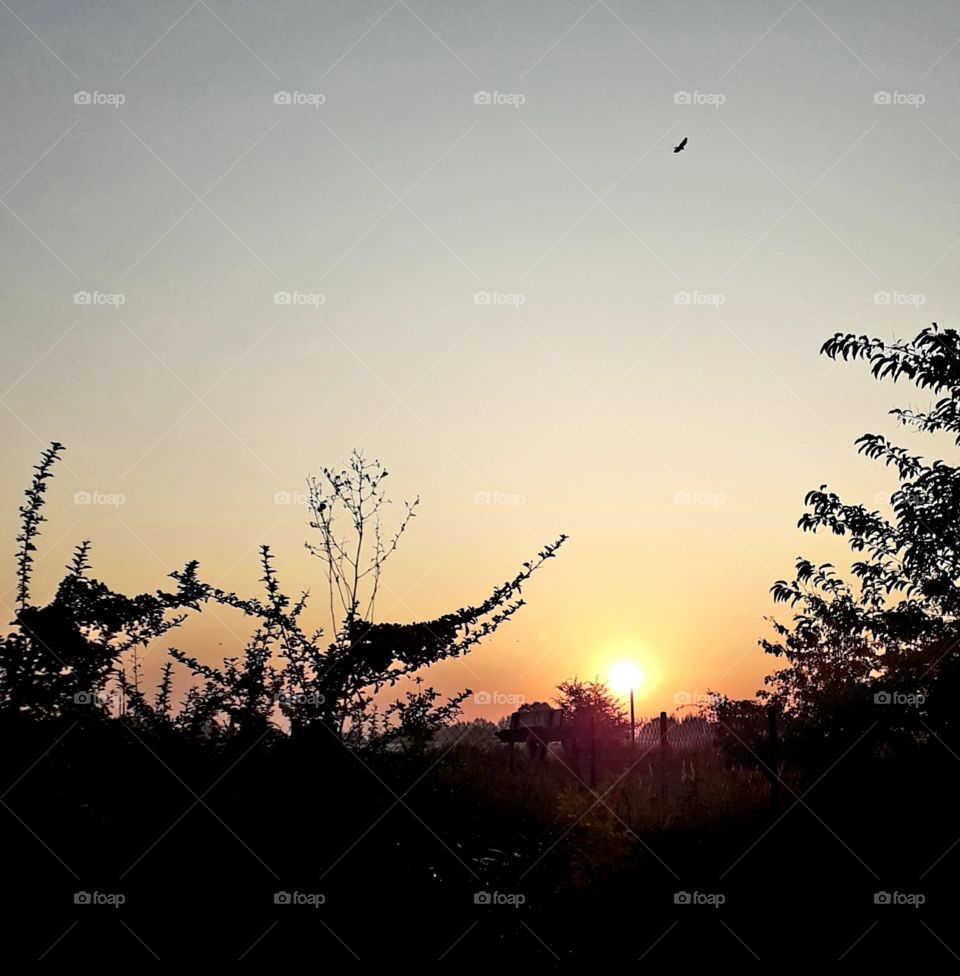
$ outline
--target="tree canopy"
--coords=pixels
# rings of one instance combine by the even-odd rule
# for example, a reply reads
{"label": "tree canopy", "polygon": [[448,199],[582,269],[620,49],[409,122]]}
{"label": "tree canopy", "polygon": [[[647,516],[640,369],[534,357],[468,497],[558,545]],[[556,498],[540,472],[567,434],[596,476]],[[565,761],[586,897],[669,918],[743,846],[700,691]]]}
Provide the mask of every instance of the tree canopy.
{"label": "tree canopy", "polygon": [[[812,534],[824,530],[846,539],[856,558],[851,567],[851,580],[841,576],[833,565],[798,557],[793,580],[778,580],[771,589],[775,600],[797,611],[789,624],[774,622],[775,638],[760,640],[764,649],[787,664],[768,678],[764,696],[787,708],[797,720],[824,728],[842,716],[860,723],[896,713],[899,725],[912,732],[920,722],[942,728],[953,721],[949,699],[960,675],[956,646],[960,586],[960,468],[944,459],[929,460],[877,433],[865,433],[856,441],[860,454],[894,468],[900,483],[891,496],[889,514],[860,503],[848,503],[824,484],[806,494],[807,509],[797,525]],[[863,335],[837,333],[822,346],[822,353],[835,360],[867,361],[876,380],[908,381],[935,399],[925,411],[898,406],[890,411],[901,425],[926,433],[947,433],[960,446],[960,333],[933,324],[911,339],[888,342]],[[913,709],[879,713],[871,706],[885,703],[908,700]]]}

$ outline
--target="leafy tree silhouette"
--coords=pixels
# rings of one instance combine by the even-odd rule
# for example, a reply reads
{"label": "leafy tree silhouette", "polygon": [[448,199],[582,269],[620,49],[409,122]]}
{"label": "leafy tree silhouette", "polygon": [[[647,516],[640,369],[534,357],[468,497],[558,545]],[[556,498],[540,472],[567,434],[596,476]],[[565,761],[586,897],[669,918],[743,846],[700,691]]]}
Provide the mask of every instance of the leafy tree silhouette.
{"label": "leafy tree silhouette", "polygon": [[[824,529],[848,539],[852,551],[863,556],[851,566],[855,584],[843,580],[830,563],[818,565],[799,556],[793,581],[778,580],[772,589],[775,601],[788,604],[798,610],[789,626],[773,621],[777,640],[760,640],[765,650],[788,664],[767,679],[768,690],[760,694],[787,707],[795,722],[825,736],[844,727],[863,728],[880,718],[885,734],[913,740],[924,723],[931,730],[944,731],[957,723],[953,699],[960,677],[957,643],[960,596],[960,468],[938,459],[929,463],[879,434],[867,433],[858,439],[859,452],[896,469],[900,484],[891,497],[892,519],[862,504],[848,504],[824,485],[806,495],[808,510],[797,523],[808,532]],[[876,338],[837,333],[820,350],[832,359],[868,361],[875,379],[908,380],[939,398],[926,413],[897,407],[890,412],[899,422],[922,432],[951,434],[960,445],[960,333],[933,324],[912,339],[888,343]],[[874,707],[874,695],[914,695],[919,707],[879,711]]]}
{"label": "leafy tree silhouette", "polygon": [[627,742],[629,728],[624,708],[606,683],[596,678],[588,683],[573,676],[557,685],[558,694],[553,701],[564,711],[564,723],[573,730],[573,736],[564,743],[567,751],[576,761],[593,742],[594,749],[599,746],[602,750],[609,750]]}
{"label": "leafy tree silhouette", "polygon": [[195,575],[197,564],[189,564],[178,577],[179,586],[175,592],[160,591],[129,597],[114,592],[103,583],[88,576],[90,541],[79,544],[52,601],[40,607],[30,601],[34,551],[42,522],[46,488],[54,465],[65,448],[55,442],[43,454],[27,493],[27,503],[20,508],[21,530],[17,538],[17,594],[18,606],[12,632],[0,637],[0,710],[44,720],[81,710],[90,715],[91,709],[106,712],[106,686],[119,675],[118,664],[124,654],[157,638],[182,623],[186,616],[182,611],[171,618],[168,612],[197,609],[201,591]]}
{"label": "leafy tree silhouette", "polygon": [[626,714],[622,704],[606,683],[598,679],[586,682],[575,677],[562,681],[557,687],[559,694],[555,699],[557,706],[564,710],[566,722],[585,729],[592,720],[597,736],[605,736],[620,737],[627,726]]}

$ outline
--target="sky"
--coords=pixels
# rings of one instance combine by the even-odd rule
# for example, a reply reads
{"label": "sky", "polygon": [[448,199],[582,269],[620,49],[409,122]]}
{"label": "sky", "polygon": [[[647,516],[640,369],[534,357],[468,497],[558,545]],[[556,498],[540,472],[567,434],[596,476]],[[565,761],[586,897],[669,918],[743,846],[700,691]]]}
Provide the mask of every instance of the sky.
{"label": "sky", "polygon": [[[377,609],[382,620],[424,620],[481,599],[560,532],[571,538],[524,592],[529,605],[480,650],[433,669],[428,680],[447,694],[469,686],[468,717],[499,718],[517,701],[550,698],[562,679],[604,677],[615,660],[634,660],[645,674],[637,709],[648,715],[715,691],[750,696],[775,663],[760,650],[773,581],[790,575],[796,555],[849,563],[841,546],[797,531],[805,491],[826,483],[846,497],[883,506],[893,475],[856,454],[854,438],[867,431],[888,431],[927,454],[935,444],[895,430],[885,411],[899,403],[924,404],[918,392],[874,383],[863,367],[830,363],[818,348],[836,330],[905,338],[932,321],[954,325],[960,300],[956,214],[960,174],[960,7],[952,3],[694,2],[245,2],[61,3],[0,0],[0,305],[4,347],[0,363],[0,538],[8,540],[0,597],[12,617],[16,510],[42,447],[56,439],[68,446],[49,495],[33,598],[49,599],[75,544],[90,537],[95,575],[126,593],[154,590],[189,559],[199,559],[202,578],[245,594],[257,593],[257,546],[270,543],[287,590],[311,589],[322,624],[323,570],[306,552],[305,477],[344,464],[354,447],[385,462],[394,499],[421,497],[419,512],[386,574]],[[241,651],[245,623],[215,609],[177,635],[175,643],[207,660]],[[164,660],[162,645],[144,659],[149,679]]]}

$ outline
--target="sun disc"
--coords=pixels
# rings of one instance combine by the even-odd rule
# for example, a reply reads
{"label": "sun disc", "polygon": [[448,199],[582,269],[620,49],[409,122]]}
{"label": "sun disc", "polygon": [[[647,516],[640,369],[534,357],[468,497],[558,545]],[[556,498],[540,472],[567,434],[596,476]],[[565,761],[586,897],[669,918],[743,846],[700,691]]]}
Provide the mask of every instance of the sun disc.
{"label": "sun disc", "polygon": [[638,689],[643,681],[643,676],[639,667],[631,661],[624,660],[616,663],[609,669],[609,683],[613,690],[620,694],[626,694],[632,689]]}

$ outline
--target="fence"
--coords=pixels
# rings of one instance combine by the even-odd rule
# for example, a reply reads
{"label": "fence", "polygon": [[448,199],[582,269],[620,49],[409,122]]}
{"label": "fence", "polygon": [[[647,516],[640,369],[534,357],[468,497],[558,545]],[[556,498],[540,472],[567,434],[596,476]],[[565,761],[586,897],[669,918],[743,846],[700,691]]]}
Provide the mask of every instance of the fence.
{"label": "fence", "polygon": [[[540,713],[518,712],[511,716],[509,727],[496,734],[501,741],[510,745],[510,768],[514,769],[514,748],[519,743],[526,743],[531,757],[544,760],[551,742],[560,742],[564,750],[578,759],[585,752],[588,758],[590,788],[595,789],[598,763],[598,738],[593,718],[586,724],[565,723],[563,713],[558,710],[547,709]],[[662,710],[658,717],[637,723],[630,728],[630,744],[634,752],[651,755],[662,761],[666,757],[717,745],[720,726],[697,716],[678,721]],[[771,707],[767,709],[767,721],[762,751],[765,755],[756,757],[770,783],[770,803],[775,813],[780,807],[780,741],[777,710]]]}

